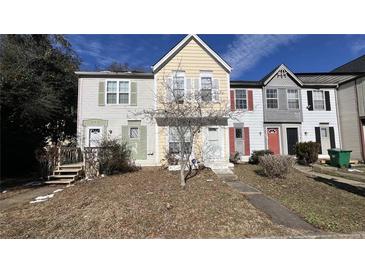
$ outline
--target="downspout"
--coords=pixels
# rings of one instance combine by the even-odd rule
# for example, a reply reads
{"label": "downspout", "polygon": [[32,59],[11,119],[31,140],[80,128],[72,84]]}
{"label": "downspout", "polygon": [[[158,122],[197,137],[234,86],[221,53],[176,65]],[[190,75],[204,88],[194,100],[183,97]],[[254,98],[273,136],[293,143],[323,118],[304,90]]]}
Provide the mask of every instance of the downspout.
{"label": "downspout", "polygon": [[340,110],[338,102],[338,92],[339,84],[337,84],[336,88],[334,93],[335,93],[336,110],[337,124],[338,129],[339,133],[339,138],[340,146],[341,150],[343,148],[342,139],[341,121],[340,118]]}

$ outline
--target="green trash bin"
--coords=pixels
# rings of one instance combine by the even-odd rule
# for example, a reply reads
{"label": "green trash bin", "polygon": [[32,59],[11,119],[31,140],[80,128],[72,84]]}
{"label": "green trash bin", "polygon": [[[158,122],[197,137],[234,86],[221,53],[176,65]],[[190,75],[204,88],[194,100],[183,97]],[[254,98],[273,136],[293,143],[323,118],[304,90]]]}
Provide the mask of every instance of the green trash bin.
{"label": "green trash bin", "polygon": [[330,165],[336,167],[341,167],[339,168],[345,167],[349,167],[350,157],[352,151],[350,150],[343,150],[336,148],[332,149],[328,149],[328,153],[330,157]]}

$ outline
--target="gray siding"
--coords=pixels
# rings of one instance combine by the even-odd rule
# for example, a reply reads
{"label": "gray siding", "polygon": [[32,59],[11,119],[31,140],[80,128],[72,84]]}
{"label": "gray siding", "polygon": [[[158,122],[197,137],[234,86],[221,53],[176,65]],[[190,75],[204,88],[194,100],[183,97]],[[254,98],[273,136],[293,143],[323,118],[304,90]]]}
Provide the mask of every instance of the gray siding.
{"label": "gray siding", "polygon": [[[287,76],[282,78],[275,75],[272,79],[263,90],[264,119],[264,122],[276,122],[283,123],[287,122],[292,123],[290,122],[298,123],[302,122],[302,118],[301,91],[295,82],[290,78],[287,73]],[[266,89],[270,89],[272,88],[278,90],[278,109],[268,109],[266,103]],[[286,89],[297,89],[299,93],[299,109],[288,109],[287,94]]]}
{"label": "gray siding", "polygon": [[363,77],[356,80],[357,89],[358,103],[359,116],[361,117],[365,117],[365,77]]}
{"label": "gray siding", "polygon": [[340,86],[338,90],[338,96],[339,116],[341,133],[342,145],[344,149],[352,150],[351,158],[361,160],[362,158],[361,151],[361,147],[360,130],[358,116],[359,116],[357,107],[356,102],[356,98],[355,81],[350,82]]}

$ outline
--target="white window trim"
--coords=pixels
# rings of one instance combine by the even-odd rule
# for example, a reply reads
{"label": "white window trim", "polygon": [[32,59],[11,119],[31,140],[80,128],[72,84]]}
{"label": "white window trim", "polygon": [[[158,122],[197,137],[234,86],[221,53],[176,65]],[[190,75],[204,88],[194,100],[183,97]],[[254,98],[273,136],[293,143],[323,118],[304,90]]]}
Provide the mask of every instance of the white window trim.
{"label": "white window trim", "polygon": [[[326,106],[325,91],[323,90],[312,90],[312,97],[313,107],[313,111],[326,111]],[[322,93],[323,109],[318,109],[315,107],[314,100],[315,102],[314,96],[314,92],[320,92]],[[317,100],[315,101],[319,101],[321,100]]]}
{"label": "white window trim", "polygon": [[[266,109],[272,110],[279,109],[279,89],[277,88],[267,88],[266,90],[265,88],[265,93],[266,105]],[[268,99],[276,99],[274,98],[268,98],[267,95],[267,91],[269,90],[276,90],[276,96],[277,104],[277,108],[268,108]]]}
{"label": "white window trim", "polygon": [[[246,110],[247,112],[248,108],[248,94],[247,89],[239,88],[237,89],[235,89],[234,92],[235,97],[234,98],[235,109],[238,110]],[[236,95],[237,90],[241,90],[245,91],[246,95],[246,108],[237,108],[237,103],[236,105],[237,99],[237,93]]]}
{"label": "white window trim", "polygon": [[[288,110],[299,110],[300,108],[299,90],[300,89],[292,88],[288,88],[290,89],[286,89],[287,99],[287,106]],[[290,108],[289,106],[289,102],[288,91],[290,90],[296,90],[297,92],[298,108]],[[295,99],[290,99],[293,100]]]}
{"label": "white window trim", "polygon": [[[175,76],[178,77],[183,77],[184,79],[184,96],[183,100],[187,99],[186,98],[187,89],[186,88],[186,83],[187,85],[186,80],[187,79],[186,76],[185,71],[173,71],[171,77],[172,81],[171,82],[172,88],[172,92],[174,92],[174,80]],[[182,75],[179,75],[180,74]]]}
{"label": "white window trim", "polygon": [[[130,105],[131,103],[131,80],[127,79],[108,79],[106,80],[105,81],[105,104],[109,106],[118,105]],[[117,99],[115,104],[109,103],[108,104],[107,97],[108,92],[107,89],[107,84],[108,82],[112,82],[115,81],[117,82]],[[119,88],[119,82],[128,82],[129,92],[128,90],[129,95],[128,104],[120,104],[119,101],[119,93],[120,95]]]}
{"label": "white window trim", "polygon": [[85,144],[86,142],[85,146],[88,147],[90,147],[90,133],[89,135],[90,129],[100,129],[101,136],[103,136],[103,127],[101,126],[88,126],[90,127],[86,127],[86,140]]}

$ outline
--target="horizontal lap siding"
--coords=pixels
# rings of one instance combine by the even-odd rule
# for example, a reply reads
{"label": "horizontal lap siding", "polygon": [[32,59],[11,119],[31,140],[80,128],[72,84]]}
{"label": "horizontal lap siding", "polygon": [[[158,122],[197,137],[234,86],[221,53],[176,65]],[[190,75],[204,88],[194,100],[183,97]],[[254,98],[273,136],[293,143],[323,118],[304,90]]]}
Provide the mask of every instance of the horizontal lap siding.
{"label": "horizontal lap siding", "polygon": [[244,123],[244,127],[249,127],[250,137],[250,152],[257,150],[261,150],[265,148],[265,144],[263,122],[263,114],[262,93],[262,89],[251,89],[253,92],[253,111],[235,112],[240,114],[236,116],[235,114],[234,119],[229,119],[229,126],[232,128],[234,123]]}
{"label": "horizontal lap siding", "polygon": [[362,159],[361,150],[360,127],[358,119],[358,111],[356,101],[355,81],[351,82],[343,85],[339,88],[338,92],[338,96],[340,119],[340,123],[342,134],[342,143],[344,149],[352,150],[351,158],[360,160]]}
{"label": "horizontal lap siding", "polygon": [[[215,79],[219,79],[219,88],[220,92],[219,97],[220,102],[211,105],[216,108],[227,107],[229,100],[229,75],[217,61],[213,58],[193,39],[182,49],[167,63],[164,66],[161,70],[157,72],[155,76],[157,84],[157,93],[159,97],[166,98],[164,83],[166,83],[167,78],[170,77],[173,71],[179,69],[185,72],[185,78],[197,79],[200,78],[200,71],[205,70],[212,71],[213,77]],[[167,136],[164,129],[160,127],[159,134],[159,141],[160,159],[162,160],[165,156],[166,149],[168,149]],[[227,159],[229,154],[228,141],[228,133],[224,135],[224,150],[223,152]],[[202,146],[202,139],[200,135],[197,139],[197,146]]]}
{"label": "horizontal lap siding", "polygon": [[106,79],[100,78],[79,78],[79,98],[78,121],[78,135],[80,136],[79,140],[83,139],[84,130],[82,126],[82,121],[88,119],[102,119],[108,121],[108,131],[112,129],[112,137],[121,138],[121,125],[127,125],[127,120],[142,120],[142,125],[147,125],[147,154],[153,153],[154,155],[147,155],[147,160],[141,160],[136,162],[147,165],[157,164],[155,162],[155,124],[148,121],[144,121],[142,116],[133,114],[139,112],[146,108],[153,108],[154,104],[153,89],[153,79],[132,79],[137,82],[137,106],[113,105],[98,106],[98,100],[99,82]]}
{"label": "horizontal lap siding", "polygon": [[[337,111],[335,93],[335,89],[322,89],[324,90],[328,90],[330,95],[331,111],[315,111],[317,110],[309,111],[307,108],[308,104],[307,97],[307,89],[303,89],[301,98],[302,100],[303,112],[302,135],[302,141],[316,141],[315,134],[315,127],[317,127],[322,123],[329,123],[329,127],[334,127],[336,147],[340,147],[340,142],[338,126],[337,115]],[[304,133],[307,132],[307,135]]]}

